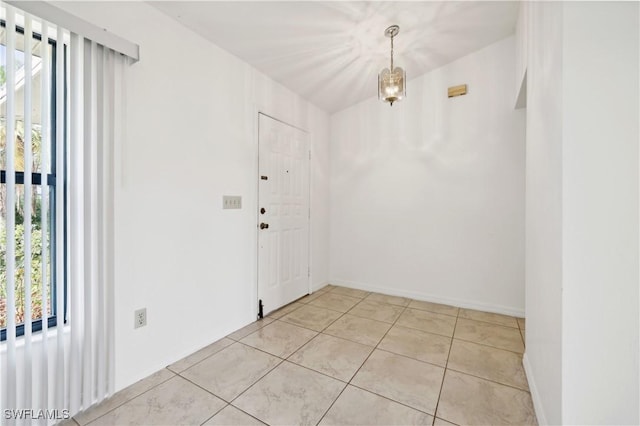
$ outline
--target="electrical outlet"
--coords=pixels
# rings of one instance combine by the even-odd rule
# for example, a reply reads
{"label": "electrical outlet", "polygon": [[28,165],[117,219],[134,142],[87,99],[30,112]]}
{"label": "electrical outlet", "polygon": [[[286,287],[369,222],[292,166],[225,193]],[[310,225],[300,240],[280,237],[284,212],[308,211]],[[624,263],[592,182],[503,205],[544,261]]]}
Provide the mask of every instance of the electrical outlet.
{"label": "electrical outlet", "polygon": [[142,327],[147,325],[147,315],[146,308],[141,308],[143,309],[139,309],[134,312],[134,329]]}
{"label": "electrical outlet", "polygon": [[241,209],[242,207],[242,197],[240,196],[232,196],[227,195],[223,196],[223,209]]}

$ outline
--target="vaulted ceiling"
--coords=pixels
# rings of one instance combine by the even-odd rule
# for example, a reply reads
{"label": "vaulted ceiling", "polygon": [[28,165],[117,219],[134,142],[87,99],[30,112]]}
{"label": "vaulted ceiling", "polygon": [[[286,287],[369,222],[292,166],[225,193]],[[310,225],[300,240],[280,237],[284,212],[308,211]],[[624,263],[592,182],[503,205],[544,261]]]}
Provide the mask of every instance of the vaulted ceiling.
{"label": "vaulted ceiling", "polygon": [[319,1],[252,2],[240,1],[158,1],[151,4],[207,39],[245,61],[328,112],[335,112],[377,94],[377,72],[389,64],[389,39],[384,36],[384,29],[395,23],[400,26],[400,33],[395,39],[395,63],[405,69],[409,80],[488,45],[513,33],[519,6],[519,2],[468,2],[446,1],[383,2]]}

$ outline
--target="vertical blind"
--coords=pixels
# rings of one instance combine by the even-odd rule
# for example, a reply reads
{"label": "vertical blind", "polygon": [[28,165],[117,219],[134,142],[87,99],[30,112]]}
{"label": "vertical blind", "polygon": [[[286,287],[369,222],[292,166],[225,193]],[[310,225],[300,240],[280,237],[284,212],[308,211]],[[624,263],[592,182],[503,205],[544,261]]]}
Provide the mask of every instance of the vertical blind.
{"label": "vertical blind", "polygon": [[2,31],[0,47],[0,117],[2,183],[0,187],[2,246],[0,265],[0,325],[2,336],[0,343],[0,398],[3,422],[16,424],[32,417],[34,423],[51,424],[103,400],[114,391],[113,298],[113,171],[114,145],[121,123],[120,108],[126,57],[104,46],[5,4],[0,4]]}

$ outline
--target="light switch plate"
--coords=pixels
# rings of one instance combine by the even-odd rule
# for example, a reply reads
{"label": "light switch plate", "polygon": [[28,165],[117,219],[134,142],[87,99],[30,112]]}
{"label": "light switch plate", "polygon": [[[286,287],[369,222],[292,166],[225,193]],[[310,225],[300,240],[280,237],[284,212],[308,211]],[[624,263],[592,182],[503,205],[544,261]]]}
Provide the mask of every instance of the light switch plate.
{"label": "light switch plate", "polygon": [[236,196],[224,195],[223,198],[223,209],[241,209],[242,207],[242,197],[240,196]]}

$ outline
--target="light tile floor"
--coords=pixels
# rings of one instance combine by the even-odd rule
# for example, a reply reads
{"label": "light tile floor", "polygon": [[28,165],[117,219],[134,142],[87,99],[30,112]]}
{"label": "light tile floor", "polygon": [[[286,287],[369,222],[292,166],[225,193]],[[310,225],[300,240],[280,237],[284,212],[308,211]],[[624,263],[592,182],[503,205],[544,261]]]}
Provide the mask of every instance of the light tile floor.
{"label": "light tile floor", "polygon": [[105,402],[74,417],[73,421],[80,425],[169,425],[178,424],[209,425],[432,425],[467,424],[486,425],[511,424],[524,425],[537,424],[522,363],[525,323],[523,319],[334,286],[327,286],[208,346],[118,393]]}

